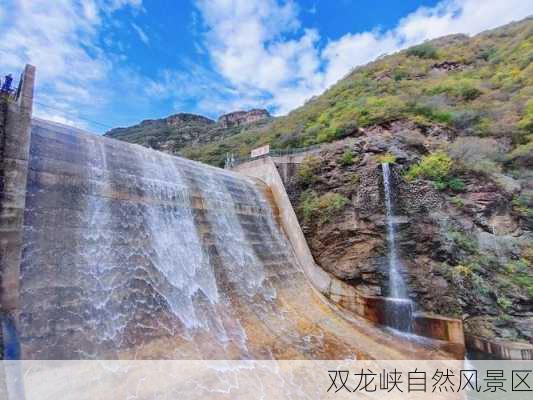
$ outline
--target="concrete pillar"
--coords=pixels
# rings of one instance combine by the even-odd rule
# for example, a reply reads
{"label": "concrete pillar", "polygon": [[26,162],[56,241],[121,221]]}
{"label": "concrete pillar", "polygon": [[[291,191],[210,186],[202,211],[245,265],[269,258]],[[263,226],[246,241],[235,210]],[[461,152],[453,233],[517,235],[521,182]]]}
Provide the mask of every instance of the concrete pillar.
{"label": "concrete pillar", "polygon": [[19,356],[16,337],[16,325],[19,308],[19,281],[22,245],[23,219],[24,215],[31,129],[31,122],[35,73],[35,67],[27,65],[22,76],[21,89],[17,98],[5,97],[0,98],[0,230],[0,316],[2,324],[0,331],[3,337],[3,357],[15,358]]}

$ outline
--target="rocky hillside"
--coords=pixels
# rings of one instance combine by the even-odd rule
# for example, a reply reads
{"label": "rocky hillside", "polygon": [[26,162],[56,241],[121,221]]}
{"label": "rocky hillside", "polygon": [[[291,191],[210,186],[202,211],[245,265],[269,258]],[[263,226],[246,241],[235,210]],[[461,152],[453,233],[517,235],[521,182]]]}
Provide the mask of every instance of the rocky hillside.
{"label": "rocky hillside", "polygon": [[356,138],[350,138],[328,145],[318,154],[307,158],[286,186],[315,259],[324,269],[369,295],[389,295],[384,195],[381,162],[389,162],[392,168],[393,182],[392,189],[398,229],[398,247],[410,295],[419,310],[465,319],[466,332],[473,335],[504,340],[533,342],[533,174],[530,169],[514,177],[496,169],[481,167],[491,157],[504,157],[511,145],[488,138],[463,137],[444,125],[437,125],[427,129],[407,121],[396,121],[366,129]]}
{"label": "rocky hillside", "polygon": [[191,158],[221,166],[225,152],[231,150],[238,156],[246,156],[252,148],[270,143],[272,148],[302,147],[313,144],[331,142],[344,137],[358,135],[361,129],[396,120],[407,120],[422,128],[439,123],[464,135],[504,138],[513,144],[508,159],[521,163],[531,159],[533,122],[533,18],[528,19],[474,36],[454,35],[434,40],[379,59],[365,66],[359,67],[324,93],[283,117],[275,119],[265,126],[251,128],[221,141],[200,147],[184,149],[183,154]]}
{"label": "rocky hillside", "polygon": [[241,132],[243,129],[262,126],[271,119],[269,111],[258,109],[247,111],[238,111],[220,116],[217,122],[205,117],[193,114],[183,113],[176,114],[162,119],[144,120],[140,124],[125,128],[116,128],[109,131],[104,135],[117,139],[139,144],[173,154],[180,154],[180,150],[188,146],[194,147],[211,143],[216,143],[226,138]]}
{"label": "rocky hillside", "polygon": [[533,19],[529,18],[473,37],[454,35],[431,41],[379,59],[355,70],[323,94],[283,117],[261,121],[260,125],[232,126],[201,120],[189,127],[186,140],[179,140],[165,122],[158,122],[163,129],[151,125],[149,138],[132,128],[140,136],[120,137],[120,130],[109,134],[114,137],[143,142],[153,139],[159,148],[166,148],[160,143],[172,143],[166,150],[220,166],[227,151],[245,157],[252,148],[269,143],[273,149],[323,144],[323,150],[303,163],[287,187],[315,259],[324,269],[369,294],[387,295],[386,236],[381,162],[391,164],[399,234],[399,249],[410,294],[420,310],[464,318],[467,333],[496,339],[533,342]]}

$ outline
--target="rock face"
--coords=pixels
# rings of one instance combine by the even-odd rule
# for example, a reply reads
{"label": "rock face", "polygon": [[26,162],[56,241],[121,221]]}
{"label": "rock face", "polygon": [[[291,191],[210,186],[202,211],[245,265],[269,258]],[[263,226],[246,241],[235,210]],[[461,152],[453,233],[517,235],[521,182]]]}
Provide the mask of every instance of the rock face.
{"label": "rock face", "polygon": [[181,154],[186,149],[191,150],[199,146],[214,143],[239,133],[245,128],[266,123],[270,117],[268,111],[256,109],[248,111],[238,111],[221,116],[217,122],[208,118],[198,115],[186,113],[180,113],[161,119],[145,120],[138,124],[130,127],[113,129],[107,132],[105,136],[142,145],[171,154],[191,156],[187,153]]}
{"label": "rock face", "polygon": [[230,128],[230,127],[246,125],[248,124],[266,119],[270,117],[270,115],[267,110],[263,109],[253,109],[249,111],[239,111],[233,112],[220,116],[218,120],[218,124],[224,128]]}
{"label": "rock face", "polygon": [[[466,332],[481,337],[533,342],[532,248],[531,215],[517,213],[515,198],[527,198],[528,188],[527,180],[513,178],[502,173],[494,174],[463,170],[458,173],[465,187],[459,192],[437,190],[432,182],[420,179],[409,183],[402,177],[406,169],[425,155],[455,140],[454,132],[438,125],[422,128],[404,120],[366,129],[361,136],[340,141],[325,148],[318,154],[319,165],[312,180],[304,182],[295,175],[288,183],[289,193],[316,261],[322,268],[368,294],[388,295],[387,249],[383,185],[380,156],[387,153],[393,154],[397,160],[391,166],[398,232],[398,247],[402,261],[404,278],[409,288],[410,296],[421,310],[465,319]],[[323,218],[304,219],[302,201],[310,191],[318,195],[334,192],[350,200],[340,213]],[[353,163],[342,163],[343,156],[348,150],[353,156]]]}
{"label": "rock face", "polygon": [[183,113],[179,113],[162,119],[146,120],[135,126],[124,128],[116,128],[109,131],[104,135],[109,137],[128,141],[171,153],[187,145],[207,143],[223,135],[223,132],[217,131],[215,121],[205,117],[193,114]]}

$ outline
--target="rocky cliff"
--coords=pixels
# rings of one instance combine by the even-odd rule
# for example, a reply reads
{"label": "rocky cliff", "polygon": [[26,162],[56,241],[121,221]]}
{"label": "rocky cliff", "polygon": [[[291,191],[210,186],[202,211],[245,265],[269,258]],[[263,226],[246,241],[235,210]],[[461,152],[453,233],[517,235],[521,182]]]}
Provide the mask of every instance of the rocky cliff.
{"label": "rocky cliff", "polygon": [[270,116],[267,110],[263,109],[254,109],[249,111],[238,111],[226,114],[219,117],[218,122],[223,128],[229,128],[229,127],[246,125],[269,118]]}
{"label": "rocky cliff", "polygon": [[[513,177],[500,171],[478,170],[467,167],[472,154],[465,155],[469,149],[477,153],[487,148],[500,156],[508,150],[509,144],[504,140],[466,138],[441,125],[423,129],[407,121],[396,121],[362,131],[357,138],[350,138],[327,146],[317,155],[308,157],[288,183],[288,189],[314,257],[324,269],[370,295],[388,295],[387,249],[383,184],[381,162],[390,161],[393,173],[393,194],[397,210],[396,222],[399,229],[399,247],[404,274],[412,299],[420,310],[456,317],[464,317],[467,333],[481,337],[533,342],[533,233],[532,195],[531,170]],[[446,187],[439,186],[436,180],[422,176],[409,180],[408,172],[443,149],[454,157],[449,173],[455,183]]]}
{"label": "rocky cliff", "polygon": [[105,136],[143,145],[172,154],[181,154],[186,147],[193,148],[204,145],[212,145],[224,139],[239,133],[244,129],[253,126],[258,127],[269,121],[271,115],[265,110],[255,109],[248,111],[238,111],[223,115],[216,122],[203,116],[186,113],[180,113],[161,119],[145,120],[138,124],[130,127],[116,128],[106,132]]}

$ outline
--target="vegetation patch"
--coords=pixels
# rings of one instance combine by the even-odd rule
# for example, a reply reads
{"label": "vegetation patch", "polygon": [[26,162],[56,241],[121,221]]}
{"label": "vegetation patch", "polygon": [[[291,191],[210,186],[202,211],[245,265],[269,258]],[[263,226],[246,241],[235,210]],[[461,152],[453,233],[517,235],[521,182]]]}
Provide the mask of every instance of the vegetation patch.
{"label": "vegetation patch", "polygon": [[489,173],[500,172],[501,168],[498,163],[501,159],[502,155],[497,140],[490,138],[466,137],[460,137],[448,146],[448,153],[455,163],[455,169],[462,169],[468,171],[473,171],[486,174]]}
{"label": "vegetation patch", "polygon": [[321,159],[314,155],[310,155],[305,158],[299,166],[297,172],[297,178],[299,183],[305,186],[313,183],[316,181],[318,172],[321,164]]}
{"label": "vegetation patch", "polygon": [[431,96],[442,94],[456,98],[456,100],[468,102],[477,99],[483,92],[477,87],[478,83],[476,80],[465,78],[456,78],[452,77],[430,87],[425,89],[424,93]]}
{"label": "vegetation patch", "polygon": [[512,201],[513,209],[515,212],[521,216],[528,218],[533,218],[533,209],[529,207],[528,203],[524,196],[514,196]]}
{"label": "vegetation patch", "polygon": [[434,59],[438,58],[438,53],[436,48],[429,43],[424,43],[410,48],[405,52],[410,56],[415,56],[419,58],[426,59]]}
{"label": "vegetation patch", "polygon": [[354,185],[358,185],[360,183],[361,179],[360,175],[356,173],[354,173],[350,175],[349,180],[350,184]]}
{"label": "vegetation patch", "polygon": [[528,296],[533,297],[533,265],[529,260],[525,258],[520,259],[511,262],[506,265],[506,271],[510,278],[512,282],[527,293]]}
{"label": "vegetation patch", "polygon": [[407,181],[409,182],[419,178],[424,178],[433,181],[435,188],[439,190],[444,190],[448,188],[454,191],[460,191],[464,190],[465,186],[464,182],[459,178],[451,175],[451,171],[453,163],[452,159],[443,151],[437,151],[435,152],[423,157],[419,163],[411,166],[404,176]]}
{"label": "vegetation patch", "polygon": [[477,254],[479,249],[478,244],[475,240],[468,235],[462,232],[458,231],[450,231],[449,236],[457,246],[469,254]]}
{"label": "vegetation patch", "polygon": [[356,158],[352,150],[350,149],[346,149],[342,155],[338,160],[338,164],[345,167],[348,166],[352,165],[356,162]]}
{"label": "vegetation patch", "polygon": [[345,207],[349,203],[349,199],[337,193],[329,192],[320,196],[315,191],[309,190],[302,193],[300,197],[300,201],[299,210],[305,222],[308,223],[317,218],[321,224],[327,221],[332,217],[340,213]]}
{"label": "vegetation patch", "polygon": [[459,208],[465,207],[464,206],[465,204],[464,199],[458,196],[453,196],[450,200],[453,205]]}
{"label": "vegetation patch", "polygon": [[382,164],[387,163],[387,164],[391,164],[395,163],[396,159],[396,158],[393,154],[389,153],[385,153],[378,156],[377,155],[377,159],[378,163]]}

